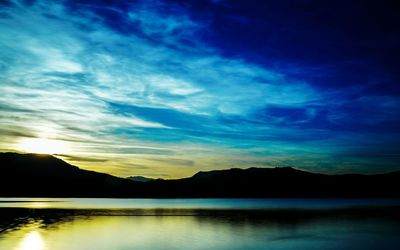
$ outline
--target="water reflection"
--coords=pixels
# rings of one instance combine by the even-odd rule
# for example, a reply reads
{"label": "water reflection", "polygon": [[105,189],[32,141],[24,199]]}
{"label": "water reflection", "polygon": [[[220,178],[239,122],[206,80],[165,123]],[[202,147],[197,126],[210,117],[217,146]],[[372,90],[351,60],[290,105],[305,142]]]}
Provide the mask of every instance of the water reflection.
{"label": "water reflection", "polygon": [[165,209],[175,209],[179,208],[186,209],[280,209],[324,209],[373,206],[400,206],[400,199],[123,199],[101,198],[9,198],[0,198],[0,207],[11,208],[60,208],[83,209],[150,209],[154,208]]}
{"label": "water reflection", "polygon": [[38,231],[31,231],[22,239],[19,245],[15,250],[45,250],[47,249],[45,243],[45,242],[41,235]]}
{"label": "water reflection", "polygon": [[173,209],[127,210],[100,210],[24,209],[15,209],[0,209],[2,215],[7,213],[17,221],[0,235],[0,249],[27,250],[66,250],[72,249],[76,250],[93,249],[103,250],[154,249],[238,249],[390,249],[397,249],[399,243],[400,221],[397,209],[371,210],[347,210],[315,211],[279,210],[261,211]]}

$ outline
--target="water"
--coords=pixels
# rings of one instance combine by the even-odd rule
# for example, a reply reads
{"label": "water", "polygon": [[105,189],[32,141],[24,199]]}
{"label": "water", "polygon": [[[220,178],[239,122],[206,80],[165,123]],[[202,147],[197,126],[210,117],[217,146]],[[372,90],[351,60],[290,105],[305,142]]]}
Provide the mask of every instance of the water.
{"label": "water", "polygon": [[396,199],[123,199],[101,198],[8,198],[0,198],[0,207],[13,208],[57,208],[80,209],[173,209],[248,209],[252,210],[257,209],[323,209],[342,208],[367,207],[400,206],[400,200]]}
{"label": "water", "polygon": [[161,249],[290,249],[400,249],[400,202],[396,200],[358,200],[278,199],[88,199],[0,198],[0,250],[73,250],[94,249],[98,250]]}

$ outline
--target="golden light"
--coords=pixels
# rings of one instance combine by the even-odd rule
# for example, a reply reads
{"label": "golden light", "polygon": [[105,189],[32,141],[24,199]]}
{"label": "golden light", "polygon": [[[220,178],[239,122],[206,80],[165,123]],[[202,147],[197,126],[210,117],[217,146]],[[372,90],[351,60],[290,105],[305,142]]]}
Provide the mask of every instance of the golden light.
{"label": "golden light", "polygon": [[36,231],[32,231],[26,235],[22,240],[20,244],[17,249],[18,250],[45,250],[46,248],[46,246],[44,240],[40,234]]}
{"label": "golden light", "polygon": [[64,142],[64,141],[48,139],[40,138],[29,138],[31,139],[26,139],[21,141],[17,146],[19,150],[31,153],[46,154],[63,154],[68,153],[69,149],[68,147],[68,143]]}

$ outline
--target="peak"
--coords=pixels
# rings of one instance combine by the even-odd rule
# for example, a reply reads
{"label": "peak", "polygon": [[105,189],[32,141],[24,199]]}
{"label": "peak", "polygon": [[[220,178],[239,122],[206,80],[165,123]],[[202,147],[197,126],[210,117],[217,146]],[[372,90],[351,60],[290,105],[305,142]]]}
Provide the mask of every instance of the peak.
{"label": "peak", "polygon": [[130,176],[126,178],[133,181],[142,182],[147,182],[155,180],[155,179],[142,176]]}
{"label": "peak", "polygon": [[12,157],[27,157],[44,158],[56,158],[55,156],[48,154],[30,153],[26,153],[8,152],[1,152],[0,155]]}
{"label": "peak", "polygon": [[56,167],[65,167],[78,168],[74,166],[69,164],[63,160],[53,155],[47,154],[27,153],[5,152],[4,153],[0,153],[1,160],[6,163],[9,164],[15,164],[34,165],[41,166],[46,165]]}

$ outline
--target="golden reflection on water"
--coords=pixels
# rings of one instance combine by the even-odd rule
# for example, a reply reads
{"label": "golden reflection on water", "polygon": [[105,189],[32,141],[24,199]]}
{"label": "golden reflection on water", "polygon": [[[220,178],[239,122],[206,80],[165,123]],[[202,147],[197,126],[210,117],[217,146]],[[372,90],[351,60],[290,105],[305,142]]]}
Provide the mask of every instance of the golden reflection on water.
{"label": "golden reflection on water", "polygon": [[28,233],[27,233],[25,237],[23,238],[18,246],[15,250],[47,250],[44,239],[38,231],[32,231]]}
{"label": "golden reflection on water", "polygon": [[29,207],[32,208],[45,208],[50,207],[50,204],[47,202],[33,202],[29,204]]}
{"label": "golden reflection on water", "polygon": [[86,250],[90,249],[103,250],[130,250],[134,249],[155,250],[175,249],[180,250],[200,249],[217,250],[264,250],[323,249],[327,250],[346,249],[395,249],[400,243],[398,236],[400,229],[400,222],[396,220],[389,220],[382,218],[360,218],[355,214],[353,219],[347,213],[345,217],[323,215],[307,217],[295,216],[294,211],[286,216],[275,214],[276,218],[271,214],[259,217],[255,214],[245,214],[241,211],[227,213],[205,211],[197,214],[176,210],[171,210],[141,212],[133,210],[128,211],[76,210],[55,210],[37,209],[31,211],[30,217],[18,217],[12,227],[0,234],[0,250]]}
{"label": "golden reflection on water", "polygon": [[8,232],[4,238],[0,237],[0,249],[9,250],[75,250],[92,249],[101,250],[116,249],[120,250],[137,249],[185,249],[189,245],[196,249],[206,249],[213,246],[222,246],[231,241],[238,234],[227,224],[222,224],[211,221],[204,221],[192,216],[74,216],[70,217],[69,216],[56,220],[47,220],[47,223],[41,220],[32,220],[27,222]]}

